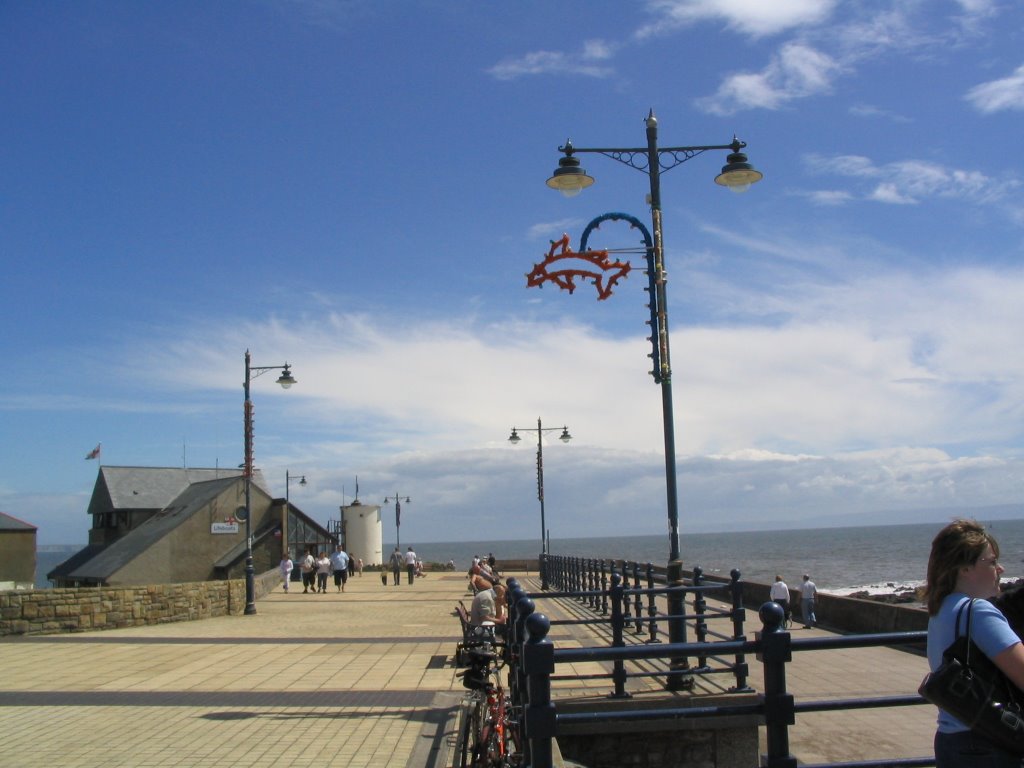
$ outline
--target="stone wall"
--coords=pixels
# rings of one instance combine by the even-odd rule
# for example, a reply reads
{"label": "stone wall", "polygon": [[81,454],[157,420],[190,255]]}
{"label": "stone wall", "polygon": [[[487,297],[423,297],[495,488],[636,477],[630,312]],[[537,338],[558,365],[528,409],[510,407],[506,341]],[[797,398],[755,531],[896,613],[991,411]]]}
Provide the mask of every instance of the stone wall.
{"label": "stone wall", "polygon": [[[912,631],[922,631],[927,629],[928,613],[923,607],[905,604],[891,604],[872,600],[818,593],[815,613],[819,624],[826,628],[846,633],[878,633]],[[751,629],[760,627],[760,621],[756,615],[756,609],[769,600],[770,585],[749,582],[743,582],[743,599],[746,607],[755,611],[753,615],[748,616],[747,624]],[[792,589],[790,599],[795,625],[802,620],[800,609],[800,594],[798,590]]]}
{"label": "stone wall", "polygon": [[[241,614],[245,606],[245,586],[243,578],[227,581],[213,581],[126,587],[84,587],[0,592],[0,635],[37,635],[87,631],[149,625]],[[279,574],[275,570],[256,576],[255,587],[256,600],[268,593],[278,584]]]}

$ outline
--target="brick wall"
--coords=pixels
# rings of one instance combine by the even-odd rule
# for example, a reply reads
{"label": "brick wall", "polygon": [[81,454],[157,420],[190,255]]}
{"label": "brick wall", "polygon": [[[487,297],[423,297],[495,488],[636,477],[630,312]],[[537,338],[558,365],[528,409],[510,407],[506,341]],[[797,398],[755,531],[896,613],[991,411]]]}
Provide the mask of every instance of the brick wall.
{"label": "brick wall", "polygon": [[[90,631],[203,619],[212,617],[241,614],[245,605],[245,587],[243,578],[227,581],[214,581],[122,587],[40,589],[29,591],[0,591],[0,635],[32,635]],[[279,584],[279,576],[276,569],[256,577],[255,593],[257,600]]]}

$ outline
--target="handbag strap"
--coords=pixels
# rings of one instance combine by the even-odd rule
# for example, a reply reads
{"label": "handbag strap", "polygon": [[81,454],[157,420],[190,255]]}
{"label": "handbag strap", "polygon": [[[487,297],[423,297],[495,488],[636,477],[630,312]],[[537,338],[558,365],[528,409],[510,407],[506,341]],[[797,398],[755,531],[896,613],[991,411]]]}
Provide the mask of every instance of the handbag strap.
{"label": "handbag strap", "polygon": [[968,598],[958,609],[955,626],[955,638],[960,636],[960,621],[965,608],[967,609],[966,632],[967,641],[964,662],[965,666],[970,669],[970,656],[972,643],[971,624],[971,617],[974,600],[974,598]]}

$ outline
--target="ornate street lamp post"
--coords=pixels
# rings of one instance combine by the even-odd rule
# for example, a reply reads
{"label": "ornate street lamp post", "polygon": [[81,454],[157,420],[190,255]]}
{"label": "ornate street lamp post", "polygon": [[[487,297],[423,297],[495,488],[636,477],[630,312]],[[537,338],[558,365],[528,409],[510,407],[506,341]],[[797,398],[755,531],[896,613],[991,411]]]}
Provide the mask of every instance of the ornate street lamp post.
{"label": "ornate street lamp post", "polygon": [[245,453],[243,469],[245,496],[246,563],[245,568],[246,603],[244,611],[245,616],[256,614],[255,597],[254,567],[252,550],[251,505],[251,483],[253,471],[253,407],[250,395],[251,380],[270,370],[283,370],[276,382],[286,390],[296,382],[290,371],[290,364],[255,367],[251,365],[251,354],[247,349],[245,353],[244,406],[244,449]]}
{"label": "ornate street lamp post", "polygon": [[[726,164],[715,179],[716,183],[736,192],[744,192],[764,175],[753,168],[742,151],[747,145],[735,137],[730,144],[674,147],[658,147],[658,123],[652,109],[646,119],[647,146],[638,148],[577,148],[569,141],[558,150],[564,154],[547,185],[567,196],[574,196],[595,182],[581,166],[577,154],[591,153],[603,155],[646,174],[649,179],[649,201],[652,219],[653,241],[648,261],[653,272],[651,276],[654,287],[651,297],[652,337],[656,355],[655,381],[661,385],[662,400],[668,522],[670,543],[668,574],[670,583],[682,584],[678,523],[678,502],[674,426],[666,287],[667,278],[664,267],[660,178],[662,174],[707,151],[730,150]],[[682,619],[682,599],[670,596],[669,614],[674,617],[669,623],[670,642],[685,642],[685,625]]]}
{"label": "ornate street lamp post", "polygon": [[[384,501],[385,505],[393,501],[395,505],[396,542],[396,547],[400,548],[400,528],[401,498],[397,493],[392,497],[386,497]],[[406,504],[412,503],[410,497],[406,496],[404,500]]]}
{"label": "ornate street lamp post", "polygon": [[532,432],[537,432],[537,477],[538,499],[540,503],[541,535],[541,565],[540,569],[542,582],[542,589],[547,590],[547,580],[546,557],[548,553],[547,534],[545,515],[544,480],[543,475],[543,456],[542,437],[544,432],[556,431],[561,428],[562,433],[559,438],[564,443],[569,442],[572,438],[566,426],[559,428],[543,428],[541,419],[537,418],[537,429],[529,428],[521,428],[513,427],[509,441],[514,445],[519,443],[521,439],[517,431]]}

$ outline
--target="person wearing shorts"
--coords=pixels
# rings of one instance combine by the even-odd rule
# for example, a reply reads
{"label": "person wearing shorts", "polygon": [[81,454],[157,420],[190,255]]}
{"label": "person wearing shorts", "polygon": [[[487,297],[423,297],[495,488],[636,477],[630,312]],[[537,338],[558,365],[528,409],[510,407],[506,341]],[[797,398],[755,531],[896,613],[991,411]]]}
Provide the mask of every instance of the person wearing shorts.
{"label": "person wearing shorts", "polygon": [[344,592],[347,581],[350,559],[348,555],[344,550],[342,545],[338,544],[335,552],[331,554],[330,558],[334,582],[338,592]]}

